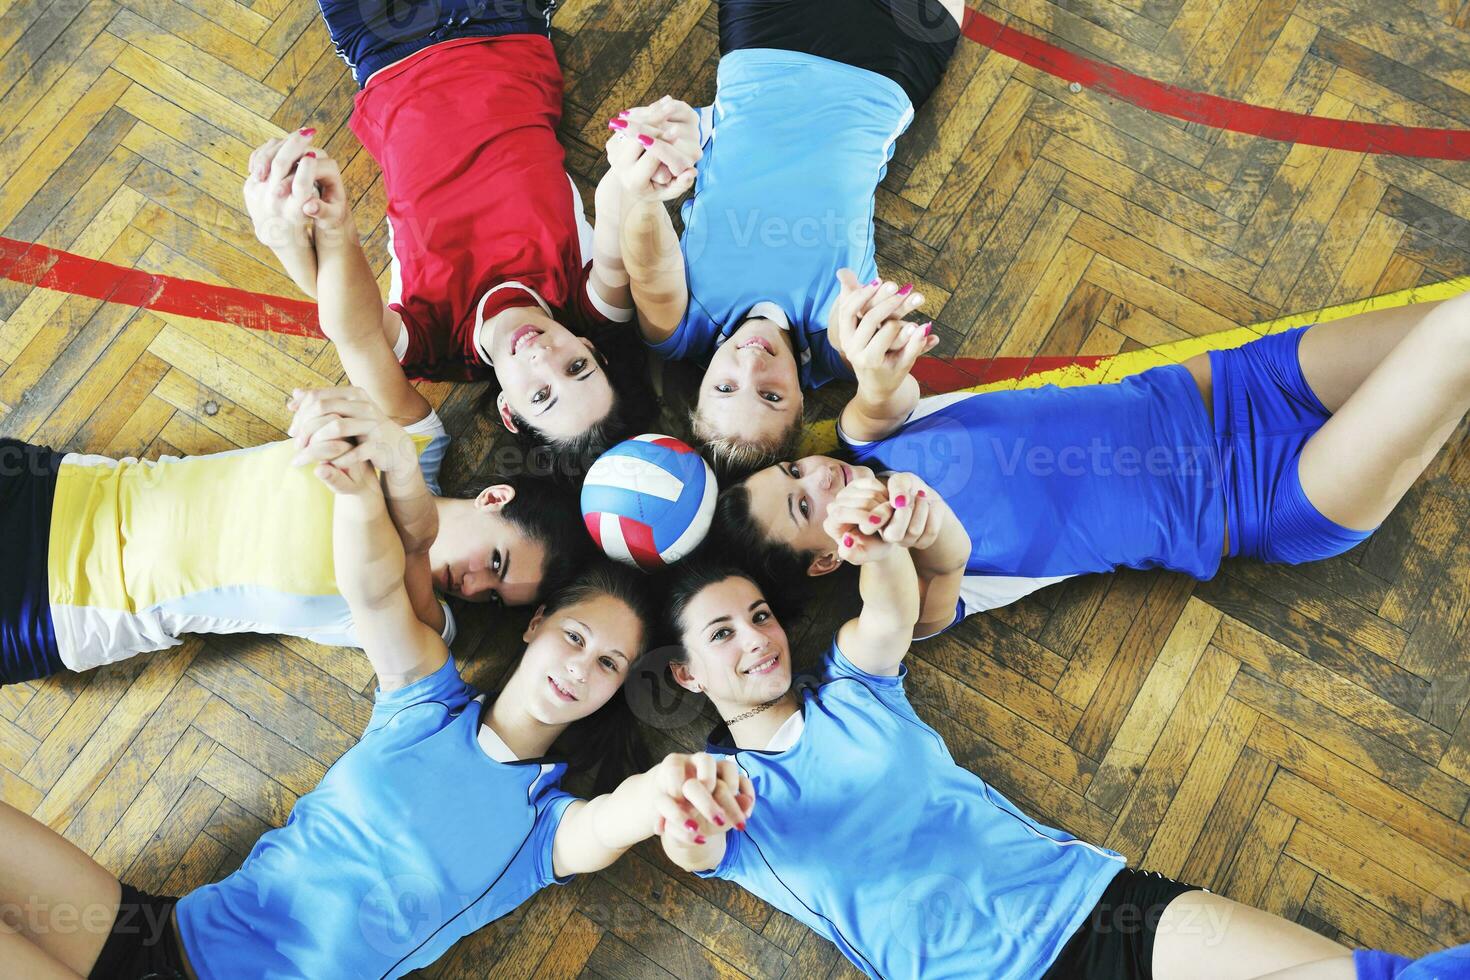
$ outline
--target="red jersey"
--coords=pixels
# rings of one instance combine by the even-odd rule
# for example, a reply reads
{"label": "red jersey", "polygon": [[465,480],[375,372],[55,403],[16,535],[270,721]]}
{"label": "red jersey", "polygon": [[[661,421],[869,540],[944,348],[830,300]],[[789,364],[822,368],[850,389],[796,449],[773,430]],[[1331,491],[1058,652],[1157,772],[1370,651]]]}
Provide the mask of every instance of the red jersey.
{"label": "red jersey", "polygon": [[[595,323],[630,319],[631,312],[610,308],[590,293],[590,260],[579,241],[580,204],[564,168],[564,154],[554,132],[561,114],[562,76],[549,38],[536,35],[513,35],[491,38],[467,38],[437,44],[375,74],[356,98],[351,128],[382,168],[394,272],[388,304],[403,317],[408,349],[399,355],[410,377],[440,380],[478,380],[494,374],[475,343],[478,325],[511,306],[536,306],[538,294],[556,320],[579,334]],[[506,282],[521,286],[487,292]]]}

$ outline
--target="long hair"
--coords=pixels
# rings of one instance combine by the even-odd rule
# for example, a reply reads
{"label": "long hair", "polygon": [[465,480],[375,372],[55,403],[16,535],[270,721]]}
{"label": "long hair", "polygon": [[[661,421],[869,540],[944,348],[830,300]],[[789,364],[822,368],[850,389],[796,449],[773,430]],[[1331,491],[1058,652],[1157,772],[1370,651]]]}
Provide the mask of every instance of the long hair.
{"label": "long hair", "polygon": [[[540,451],[549,453],[554,459],[545,475],[564,483],[578,483],[593,463],[606,449],[626,439],[650,430],[658,416],[660,407],[649,377],[646,354],[641,343],[635,343],[627,337],[612,337],[611,326],[626,334],[631,328],[626,324],[614,324],[589,331],[585,337],[593,343],[595,357],[603,367],[611,388],[612,402],[607,414],[584,431],[570,438],[554,439],[538,429],[528,420],[513,411],[510,416],[517,429],[511,436],[530,458]],[[494,377],[476,405],[482,413],[498,414],[496,399],[502,389]],[[612,353],[604,354],[605,347]]]}
{"label": "long hair", "polygon": [[[574,772],[596,770],[593,792],[599,794],[613,790],[628,776],[647,769],[651,764],[650,754],[625,692],[620,690],[592,714],[573,723],[558,740],[557,746]],[[639,655],[650,646],[657,626],[656,611],[645,576],[636,570],[598,557],[586,564],[583,570],[547,596],[544,605],[547,616],[569,606],[602,596],[608,596],[621,602],[633,612],[641,624]]]}

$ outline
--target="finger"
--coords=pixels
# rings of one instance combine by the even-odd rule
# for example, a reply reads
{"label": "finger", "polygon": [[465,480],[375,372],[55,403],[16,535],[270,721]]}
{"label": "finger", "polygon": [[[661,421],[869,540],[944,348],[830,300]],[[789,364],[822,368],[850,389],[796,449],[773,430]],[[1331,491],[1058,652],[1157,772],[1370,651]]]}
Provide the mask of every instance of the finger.
{"label": "finger", "polygon": [[885,321],[874,333],[867,344],[869,349],[884,353],[890,350],[900,333],[910,326],[906,321],[898,319]]}
{"label": "finger", "polygon": [[877,291],[876,298],[870,301],[858,327],[857,337],[860,345],[866,346],[878,329],[889,319],[900,318],[916,295],[911,292],[905,292],[903,288],[893,288],[893,284],[887,282]]}
{"label": "finger", "polygon": [[695,183],[698,175],[697,168],[691,167],[673,179],[660,194],[660,199],[664,201],[671,200],[681,195],[691,189]]}
{"label": "finger", "polygon": [[267,141],[251,153],[248,165],[250,176],[257,181],[265,181],[269,175],[270,162],[283,140],[278,137]]}
{"label": "finger", "polygon": [[732,792],[738,792],[739,783],[742,773],[737,762],[732,758],[726,757],[719,760],[717,768],[719,785],[724,786]]}
{"label": "finger", "polygon": [[914,509],[911,505],[912,501],[907,495],[900,493],[893,497],[893,514],[882,530],[882,540],[893,544],[902,541],[906,535],[914,513]]}
{"label": "finger", "polygon": [[723,829],[740,824],[744,818],[744,813],[736,798],[735,788],[721,783],[717,788],[714,794],[717,810],[712,819],[717,827]]}
{"label": "finger", "polygon": [[693,805],[697,812],[705,819],[715,826],[724,826],[725,820],[722,814],[722,808],[715,798],[710,787],[698,780],[688,780],[684,788],[684,798]]}
{"label": "finger", "polygon": [[669,797],[678,797],[683,783],[688,777],[688,757],[682,754],[670,754],[658,768],[657,773],[657,782],[660,792]]}
{"label": "finger", "polygon": [[939,341],[933,335],[932,321],[915,325],[902,346],[898,357],[897,366],[905,373],[910,373],[920,356]]}
{"label": "finger", "polygon": [[835,527],[852,527],[863,533],[872,533],[873,529],[881,526],[881,520],[869,520],[873,516],[873,508],[860,506],[844,505],[834,502],[829,508],[827,518]]}
{"label": "finger", "polygon": [[713,790],[718,780],[718,764],[716,759],[707,752],[698,752],[693,757],[695,772],[695,779],[708,790]]}
{"label": "finger", "polygon": [[367,435],[375,429],[377,423],[368,419],[339,417],[327,420],[319,426],[309,427],[306,433],[297,437],[298,443],[306,447],[319,439],[338,440],[349,440]]}
{"label": "finger", "polygon": [[272,158],[268,180],[275,186],[284,187],[287,176],[300,158],[309,149],[310,138],[308,134],[316,131],[303,129],[286,137],[276,151]]}
{"label": "finger", "polygon": [[673,798],[666,796],[658,796],[654,802],[654,808],[657,816],[656,825],[661,827],[657,831],[661,836],[671,832],[677,834],[685,818],[683,813]]}
{"label": "finger", "polygon": [[839,281],[842,292],[847,293],[858,289],[862,284],[858,281],[856,273],[852,269],[844,267],[839,269],[836,274]]}
{"label": "finger", "polygon": [[[292,460],[292,466],[300,466],[309,463],[331,463],[336,466],[339,460],[354,448],[354,444],[344,440],[322,440],[310,446],[303,448],[296,453]],[[340,464],[340,468],[345,468],[345,464]]]}
{"label": "finger", "polygon": [[666,165],[671,173],[677,176],[687,170],[694,165],[695,161],[693,157],[678,146],[664,138],[647,137],[651,142],[644,142],[644,138],[640,136],[639,141],[647,151],[655,155],[662,163]]}
{"label": "finger", "polygon": [[909,518],[907,530],[901,543],[907,547],[914,547],[924,535],[928,523],[930,508],[928,501],[923,498],[916,497],[911,502],[910,506],[911,514]]}
{"label": "finger", "polygon": [[292,199],[301,205],[316,197],[316,152],[308,150],[301,157],[291,178],[291,193]]}
{"label": "finger", "polygon": [[[748,777],[742,774],[740,782],[739,796],[744,803],[745,819],[748,820],[754,809],[757,797],[753,784]],[[736,825],[741,830],[745,830],[743,822]]]}

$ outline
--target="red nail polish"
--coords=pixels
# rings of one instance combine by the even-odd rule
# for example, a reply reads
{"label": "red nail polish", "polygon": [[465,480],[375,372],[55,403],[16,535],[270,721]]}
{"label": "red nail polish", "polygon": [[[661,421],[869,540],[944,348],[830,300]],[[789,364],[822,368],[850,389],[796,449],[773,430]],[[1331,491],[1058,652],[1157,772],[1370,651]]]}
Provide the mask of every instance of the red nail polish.
{"label": "red nail polish", "polygon": [[317,155],[315,151],[307,151],[303,156],[306,158],[310,158],[315,159]]}
{"label": "red nail polish", "polygon": [[703,845],[707,842],[705,837],[700,835],[696,835],[693,842],[697,845]]}
{"label": "red nail polish", "polygon": [[881,519],[876,515],[870,515],[868,519],[870,524],[874,524],[875,525],[881,523]]}
{"label": "red nail polish", "polygon": [[913,290],[913,283],[908,283],[903,286],[897,291],[896,295],[901,296],[906,296]]}
{"label": "red nail polish", "polygon": [[687,830],[694,832],[698,830],[698,823],[692,819],[684,821],[684,825]]}
{"label": "red nail polish", "polygon": [[306,136],[310,136],[315,134],[316,130],[315,128],[304,128],[298,131],[299,135]]}
{"label": "red nail polish", "polygon": [[640,134],[637,141],[645,147],[651,147],[655,143],[654,139],[645,134]]}
{"label": "red nail polish", "polygon": [[917,497],[921,499],[926,496],[926,491],[921,490],[917,492]]}
{"label": "red nail polish", "polygon": [[736,823],[736,828],[741,831],[743,831],[746,829],[746,825],[744,821]]}
{"label": "red nail polish", "polygon": [[718,826],[725,826],[725,821],[722,816],[716,814],[713,819],[714,819],[714,823]]}
{"label": "red nail polish", "polygon": [[893,501],[895,508],[905,508],[907,505],[907,499],[905,495],[899,495]]}

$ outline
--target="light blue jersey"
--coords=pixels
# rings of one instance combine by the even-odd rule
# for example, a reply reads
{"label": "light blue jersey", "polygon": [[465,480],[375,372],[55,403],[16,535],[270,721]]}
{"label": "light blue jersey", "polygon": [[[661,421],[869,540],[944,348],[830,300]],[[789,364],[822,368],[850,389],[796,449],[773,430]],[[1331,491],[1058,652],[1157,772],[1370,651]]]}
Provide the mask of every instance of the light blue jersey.
{"label": "light blue jersey", "polygon": [[1109,882],[1125,867],[1122,856],[1037,824],[979,778],[956,763],[936,731],[917,717],[904,692],[904,676],[878,678],[854,667],[833,644],[820,683],[803,691],[801,732],[791,747],[770,753],[711,744],[710,752],[733,752],[754,785],[758,801],[745,833],[730,832],[722,864],[704,875],[729,879],[831,940],[860,969],[875,978],[1033,980],[1045,970],[1092,911]]}
{"label": "light blue jersey", "polygon": [[835,271],[848,266],[865,282],[876,276],[873,221],[875,192],[892,155],[895,141],[913,119],[913,107],[900,85],[877,73],[800,52],[770,49],[743,49],[726,54],[719,63],[717,97],[713,110],[694,195],[683,205],[684,234],[681,240],[690,295],[686,314],[672,337],[652,347],[662,358],[708,361],[717,345],[734,332],[758,304],[770,304],[784,315],[796,351],[802,386],[814,388],[836,378],[852,380],[853,373],[827,339],[827,315],[840,290]]}
{"label": "light blue jersey", "polygon": [[573,797],[558,788],[565,765],[513,760],[505,746],[481,720],[483,699],[461,679],[452,657],[440,671],[400,690],[380,694],[363,738],[334,764],[316,788],[298,800],[285,826],[262,835],[241,868],[221,882],[195,890],[177,904],[181,939],[200,980],[251,978],[394,978],[432,963],[457,940],[505,914],[554,881],[552,854],[556,828]]}

